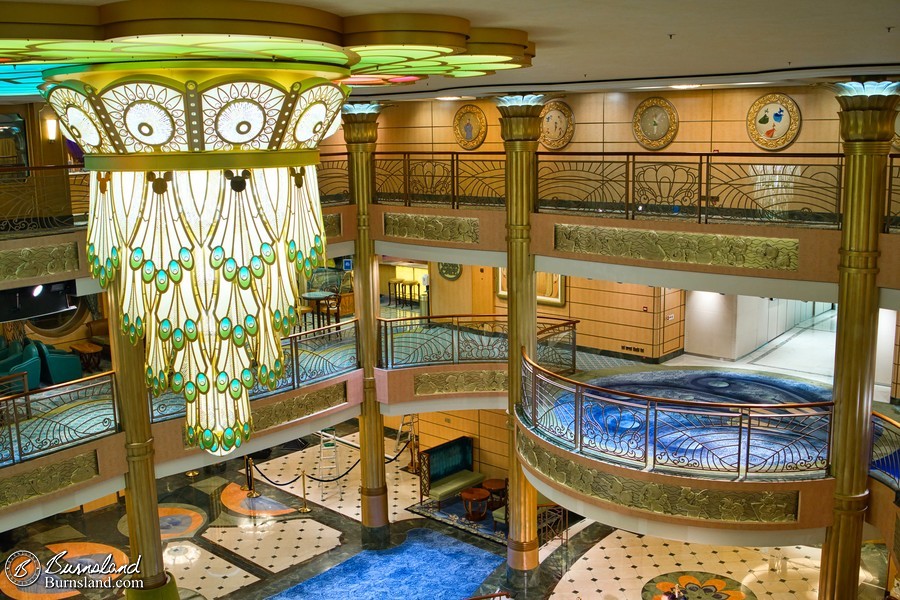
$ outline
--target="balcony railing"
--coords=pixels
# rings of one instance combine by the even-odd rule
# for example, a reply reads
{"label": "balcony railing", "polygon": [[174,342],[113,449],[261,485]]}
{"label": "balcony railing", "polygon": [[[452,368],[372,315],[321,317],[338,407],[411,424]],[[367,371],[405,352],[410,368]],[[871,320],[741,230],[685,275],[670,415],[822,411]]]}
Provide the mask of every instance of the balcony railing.
{"label": "balcony railing", "polygon": [[[684,220],[702,223],[748,222],[823,228],[840,228],[843,154],[759,153],[641,153],[538,153],[538,212],[569,212],[607,218]],[[388,205],[491,209],[503,208],[505,201],[505,158],[503,154],[471,152],[467,153],[377,153],[375,161],[375,202]],[[900,153],[889,157],[887,192],[884,204],[884,231],[900,231]],[[346,173],[335,167],[320,171],[320,187],[324,196],[333,197],[331,190],[348,188]],[[346,165],[346,155],[323,155],[323,165]]]}
{"label": "balcony railing", "polygon": [[[379,346],[381,353],[379,366],[388,369],[437,365],[461,364],[480,362],[506,363],[508,359],[508,324],[506,315],[447,315],[379,320]],[[548,368],[560,371],[575,371],[576,336],[575,327],[578,321],[562,319],[539,318],[537,325],[538,360]]]}
{"label": "balcony railing", "polygon": [[87,222],[89,191],[89,174],[83,171],[81,165],[14,167],[0,167],[0,234],[11,232],[20,235],[85,226]]}
{"label": "balcony railing", "polygon": [[870,467],[870,475],[878,479],[896,491],[900,491],[900,423],[893,419],[877,412],[872,412],[873,438]]}
{"label": "balcony railing", "polygon": [[[252,401],[295,389],[359,369],[358,334],[358,321],[354,319],[342,323],[308,331],[294,334],[282,340],[285,369],[284,374],[273,389],[257,385],[249,391],[249,396]],[[157,397],[149,396],[151,421],[155,423],[185,416],[186,405],[183,395],[168,391]]]}
{"label": "balcony railing", "polygon": [[118,419],[113,372],[105,372],[81,379],[77,381],[34,390],[7,394],[0,398],[0,466],[7,466],[110,435],[118,431]]}
{"label": "balcony railing", "polygon": [[766,476],[789,476],[820,477],[826,475],[829,464],[829,445],[833,402],[778,404],[704,403],[644,396],[594,386],[560,376],[540,367],[525,356],[523,360],[523,399],[518,416],[525,426],[564,449],[599,460],[641,470],[744,480]]}
{"label": "balcony railing", "polygon": [[[640,153],[538,153],[537,212],[586,214],[605,218],[682,220],[703,223],[761,223],[822,228],[840,228],[843,154],[757,153]],[[502,209],[505,205],[505,156],[501,153],[377,153],[375,160],[375,202],[388,205],[444,207],[458,209]],[[0,167],[0,232],[13,232],[18,235],[85,226],[88,214],[89,176],[79,165],[28,167]],[[322,205],[338,205],[351,203],[347,154],[322,154],[318,177]],[[889,156],[884,213],[884,232],[900,232],[900,153]]]}

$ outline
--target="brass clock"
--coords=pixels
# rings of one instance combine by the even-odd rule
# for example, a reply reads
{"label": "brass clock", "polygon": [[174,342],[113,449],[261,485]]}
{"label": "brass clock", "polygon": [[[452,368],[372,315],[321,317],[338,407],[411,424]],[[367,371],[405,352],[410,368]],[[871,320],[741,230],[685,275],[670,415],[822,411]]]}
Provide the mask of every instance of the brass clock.
{"label": "brass clock", "polygon": [[541,122],[541,131],[539,141],[546,148],[552,150],[560,150],[570,143],[574,134],[575,124],[573,112],[565,102],[557,100],[552,100],[546,103],[540,114]]}
{"label": "brass clock", "polygon": [[460,264],[438,262],[438,271],[441,276],[448,280],[453,281],[457,280],[461,276],[462,270]]}

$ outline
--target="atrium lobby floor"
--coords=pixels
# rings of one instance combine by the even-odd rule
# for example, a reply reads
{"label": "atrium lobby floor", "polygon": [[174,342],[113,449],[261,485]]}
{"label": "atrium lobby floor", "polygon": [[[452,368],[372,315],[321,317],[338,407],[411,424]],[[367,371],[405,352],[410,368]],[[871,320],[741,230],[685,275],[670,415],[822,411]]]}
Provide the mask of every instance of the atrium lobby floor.
{"label": "atrium lobby floor", "polygon": [[[262,497],[250,501],[240,487],[245,481],[243,460],[227,460],[192,477],[182,474],[158,480],[160,518],[166,566],[178,580],[181,598],[194,600],[310,597],[296,587],[368,550],[382,551],[361,539],[358,465],[336,484],[307,483],[308,515],[300,512],[304,498],[301,481],[290,482],[304,470],[311,476],[326,478],[341,474],[357,461],[358,432],[355,420],[337,426],[337,434],[342,440],[332,469],[319,469],[319,437],[314,435],[274,449],[270,456],[256,459],[260,471],[276,485],[257,475],[256,486]],[[685,543],[631,533],[584,519],[571,526],[566,544],[556,539],[541,548],[541,574],[538,584],[516,598],[549,598],[593,600],[657,600],[676,583],[689,590],[689,599],[778,600],[816,598],[820,549],[814,547],[752,548]],[[488,574],[470,582],[471,589],[448,595],[437,592],[426,584],[400,585],[418,574],[412,569],[392,571],[404,599],[463,598],[503,589],[506,549],[501,544],[405,510],[418,502],[418,478],[403,469],[409,461],[408,451],[386,465],[391,521],[389,548],[394,551],[426,530],[457,540],[487,556]],[[61,514],[0,534],[0,561],[15,549],[29,549],[44,557],[66,549],[72,558],[127,553],[128,543],[124,501],[93,511]],[[742,360],[727,362],[693,356],[681,356],[665,366],[723,366],[780,373],[825,382],[829,381],[834,350],[817,334],[833,332],[834,311],[807,321]],[[886,574],[887,550],[880,539],[864,543],[860,599],[882,598],[879,586]],[[0,596],[28,600],[69,597],[96,600],[113,597],[110,592],[90,591],[61,596],[59,591],[16,589],[0,576]],[[613,370],[629,366],[628,361],[579,352],[579,367],[586,370]],[[396,454],[395,439],[385,437],[386,461]],[[360,573],[357,578],[388,577],[384,572]],[[370,596],[354,592],[353,600],[364,600]],[[316,594],[315,598],[347,597]],[[373,591],[372,599],[385,598]],[[875,396],[886,397],[882,388]]]}

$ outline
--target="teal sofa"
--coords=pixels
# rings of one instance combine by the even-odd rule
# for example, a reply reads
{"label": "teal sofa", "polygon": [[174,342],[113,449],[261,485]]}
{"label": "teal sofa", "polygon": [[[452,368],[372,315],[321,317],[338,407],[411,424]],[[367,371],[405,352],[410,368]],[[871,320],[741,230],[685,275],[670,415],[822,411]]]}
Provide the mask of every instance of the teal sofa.
{"label": "teal sofa", "polygon": [[[41,362],[38,350],[33,344],[28,344],[18,352],[0,361],[0,378],[17,373],[26,373],[28,389],[33,390],[39,388],[41,376]],[[1,393],[19,392],[24,391],[20,382],[16,381],[11,383],[4,389],[0,390]],[[14,342],[11,347],[19,342]]]}
{"label": "teal sofa", "polygon": [[477,486],[485,479],[484,474],[473,472],[473,438],[464,436],[425,450],[419,453],[420,477],[420,503],[426,497],[436,502],[439,509],[442,501],[456,496],[464,489]]}
{"label": "teal sofa", "polygon": [[32,343],[37,349],[40,359],[40,381],[48,385],[60,384],[79,379],[83,377],[83,372],[80,358],[75,353],[59,350],[51,346],[46,345],[38,341]]}

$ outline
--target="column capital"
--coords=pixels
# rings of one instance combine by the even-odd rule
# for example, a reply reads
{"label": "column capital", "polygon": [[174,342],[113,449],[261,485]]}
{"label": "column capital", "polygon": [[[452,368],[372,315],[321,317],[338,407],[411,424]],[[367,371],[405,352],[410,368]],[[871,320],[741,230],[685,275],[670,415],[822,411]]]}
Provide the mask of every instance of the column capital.
{"label": "column capital", "polygon": [[345,142],[349,144],[374,144],[377,140],[378,117],[383,106],[376,103],[358,103],[354,104],[345,104],[342,111]]}
{"label": "column capital", "polygon": [[520,141],[537,141],[540,136],[540,116],[546,97],[542,95],[526,95],[524,96],[505,96],[497,99],[497,105],[501,115],[500,123],[502,139],[507,142]]}
{"label": "column capital", "polygon": [[877,141],[889,142],[893,136],[898,103],[900,99],[900,82],[841,82],[829,86],[836,94],[836,98],[841,108],[839,114],[842,139],[846,142]]}

